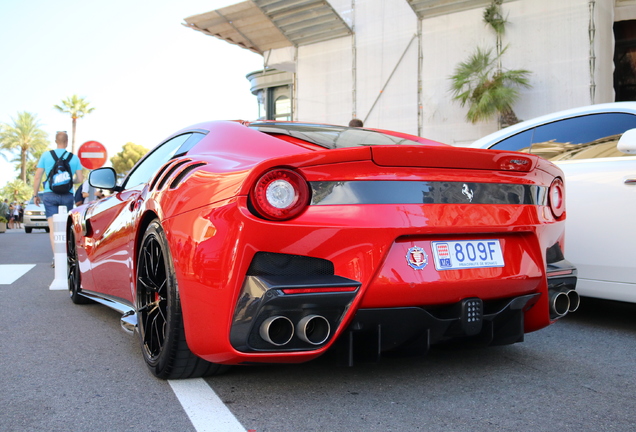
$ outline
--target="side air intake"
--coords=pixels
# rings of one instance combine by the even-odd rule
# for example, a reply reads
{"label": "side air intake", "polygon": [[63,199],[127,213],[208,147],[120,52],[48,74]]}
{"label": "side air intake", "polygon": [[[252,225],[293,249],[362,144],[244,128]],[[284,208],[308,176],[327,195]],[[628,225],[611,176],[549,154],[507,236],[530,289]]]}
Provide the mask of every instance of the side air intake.
{"label": "side air intake", "polygon": [[164,165],[155,176],[150,185],[150,191],[164,189],[169,182],[169,189],[175,189],[195,170],[200,167],[207,165],[205,162],[195,161],[188,159],[184,160],[172,161]]}

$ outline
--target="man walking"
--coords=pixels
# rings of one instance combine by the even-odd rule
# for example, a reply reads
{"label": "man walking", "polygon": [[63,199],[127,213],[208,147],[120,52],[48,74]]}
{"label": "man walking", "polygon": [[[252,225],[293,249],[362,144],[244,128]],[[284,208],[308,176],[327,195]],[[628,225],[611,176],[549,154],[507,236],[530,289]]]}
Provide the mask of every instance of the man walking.
{"label": "man walking", "polygon": [[[53,216],[58,213],[58,206],[66,206],[68,210],[73,208],[74,202],[72,190],[67,193],[58,194],[51,190],[51,178],[48,178],[51,171],[56,164],[56,158],[52,156],[53,151],[58,158],[67,158],[70,153],[71,157],[68,162],[72,173],[76,173],[72,183],[79,184],[83,182],[82,166],[77,156],[65,150],[68,145],[68,136],[66,132],[61,131],[56,133],[55,141],[57,146],[55,150],[44,153],[39,160],[35,174],[33,190],[34,190],[34,202],[38,207],[41,201],[44,205],[48,223],[52,250],[55,254]],[[41,181],[44,173],[48,175],[44,183],[43,192],[39,192]]]}

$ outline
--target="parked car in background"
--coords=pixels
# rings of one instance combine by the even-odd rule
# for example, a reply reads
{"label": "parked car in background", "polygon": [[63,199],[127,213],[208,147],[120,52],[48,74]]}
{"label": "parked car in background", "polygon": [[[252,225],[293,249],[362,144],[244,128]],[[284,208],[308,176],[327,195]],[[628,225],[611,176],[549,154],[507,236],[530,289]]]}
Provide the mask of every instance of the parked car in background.
{"label": "parked car in background", "polygon": [[49,228],[47,219],[45,215],[45,210],[42,204],[38,206],[31,199],[25,207],[24,211],[23,222],[24,228],[26,233],[31,233],[33,229],[43,229],[47,232],[49,232]]}
{"label": "parked car in background", "polygon": [[636,260],[633,253],[636,239],[636,137],[631,130],[636,129],[636,102],[620,102],[588,106],[550,114],[520,123],[489,135],[473,143],[470,147],[503,150],[514,150],[541,156],[556,163],[564,172],[567,192],[566,255],[579,268],[577,290],[583,296],[631,302],[636,302]]}
{"label": "parked car in background", "polygon": [[177,132],[140,160],[119,186],[112,168],[95,169],[88,177],[92,186],[113,191],[109,197],[70,210],[67,233],[69,295],[75,304],[95,300],[122,312],[122,326],[140,337],[143,356],[152,373],[161,378],[185,378],[222,372],[225,365],[305,362],[335,347],[349,365],[360,355],[377,361],[381,353],[402,348],[425,353],[430,345],[451,340],[483,346],[522,342],[525,333],[546,327],[578,307],[575,269],[562,254],[565,222],[562,172],[553,164],[536,156],[453,147],[397,132],[289,122],[207,122]]}

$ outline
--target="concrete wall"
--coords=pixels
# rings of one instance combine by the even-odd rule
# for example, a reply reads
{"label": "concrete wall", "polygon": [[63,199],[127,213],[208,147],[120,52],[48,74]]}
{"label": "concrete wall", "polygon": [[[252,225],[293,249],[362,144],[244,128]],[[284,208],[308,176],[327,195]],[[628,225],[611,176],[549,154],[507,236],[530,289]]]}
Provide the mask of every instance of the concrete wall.
{"label": "concrete wall", "polygon": [[351,97],[353,85],[352,74],[352,60],[351,37],[346,37],[298,48],[296,88],[296,105],[295,120],[344,124],[348,124],[352,104]]}
{"label": "concrete wall", "polygon": [[[453,144],[466,144],[497,129],[497,120],[472,125],[465,120],[466,108],[451,100],[449,79],[458,63],[467,59],[478,45],[484,48],[495,47],[495,35],[482,21],[482,8],[422,20],[422,34],[409,47],[409,43],[418,30],[418,19],[405,0],[332,0],[332,6],[355,30],[355,36],[311,45],[298,48],[296,102],[296,119],[303,121],[320,121],[346,125],[354,113],[370,127],[391,129],[418,134],[418,43],[421,43],[422,67],[422,136]],[[591,7],[589,0],[517,0],[504,3],[503,8],[509,22],[503,44],[510,46],[503,58],[503,67],[510,69],[527,69],[531,71],[531,89],[523,89],[521,98],[514,108],[520,119],[527,119],[551,112],[587,104],[613,101],[612,73],[614,0],[596,0]],[[590,39],[590,28],[595,28],[592,45]]]}
{"label": "concrete wall", "polygon": [[417,70],[418,65],[417,18],[406,1],[358,1],[356,5],[355,17],[357,54],[357,116],[365,121],[367,125],[417,134]]}
{"label": "concrete wall", "polygon": [[[298,48],[297,73],[297,95],[296,118],[301,121],[322,121],[338,124],[347,124],[354,115],[362,119],[367,119],[367,124],[389,129],[394,129],[417,134],[417,38],[409,45],[417,31],[417,18],[405,1],[370,1],[358,2],[355,8],[355,24],[353,20],[351,8],[345,9],[334,7],[349,23],[355,25],[355,37],[343,38]],[[353,82],[354,72],[357,83],[354,96]],[[354,40],[356,49],[354,54],[353,46]],[[353,60],[355,54],[355,70]]]}

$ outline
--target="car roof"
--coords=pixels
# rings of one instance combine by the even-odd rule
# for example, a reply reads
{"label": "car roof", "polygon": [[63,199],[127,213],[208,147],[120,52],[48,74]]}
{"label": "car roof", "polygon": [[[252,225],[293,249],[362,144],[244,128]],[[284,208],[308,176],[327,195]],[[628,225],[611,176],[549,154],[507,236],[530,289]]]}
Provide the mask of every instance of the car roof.
{"label": "car roof", "polygon": [[530,129],[539,125],[569,118],[598,113],[627,113],[636,114],[636,102],[615,102],[610,103],[591,105],[570,109],[548,114],[525,121],[503,129],[488,135],[477,140],[467,146],[473,148],[488,148],[502,139],[516,134],[525,130]]}

